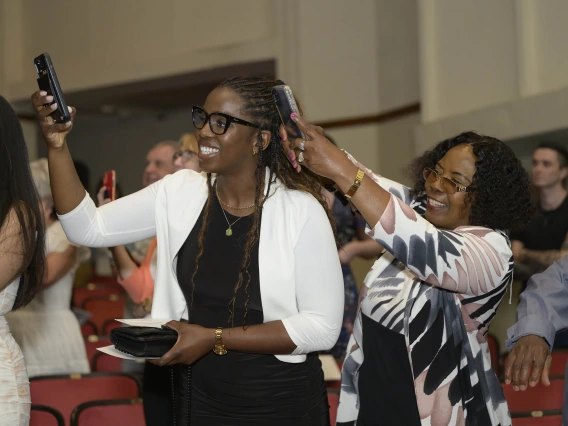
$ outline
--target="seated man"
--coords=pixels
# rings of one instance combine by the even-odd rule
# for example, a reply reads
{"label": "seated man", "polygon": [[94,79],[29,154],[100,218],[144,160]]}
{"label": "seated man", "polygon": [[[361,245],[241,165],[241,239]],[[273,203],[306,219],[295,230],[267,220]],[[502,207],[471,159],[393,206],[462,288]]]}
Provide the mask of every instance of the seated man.
{"label": "seated man", "polygon": [[[506,343],[510,351],[505,368],[505,382],[513,385],[514,390],[525,390],[529,384],[533,388],[540,379],[545,386],[550,385],[549,374],[552,360],[550,354],[557,331],[568,328],[568,255],[553,264],[543,272],[535,275],[530,278],[527,288],[521,295],[520,303],[517,309],[517,322],[507,330],[509,338]],[[568,389],[565,390],[563,417],[563,424],[568,426]]]}

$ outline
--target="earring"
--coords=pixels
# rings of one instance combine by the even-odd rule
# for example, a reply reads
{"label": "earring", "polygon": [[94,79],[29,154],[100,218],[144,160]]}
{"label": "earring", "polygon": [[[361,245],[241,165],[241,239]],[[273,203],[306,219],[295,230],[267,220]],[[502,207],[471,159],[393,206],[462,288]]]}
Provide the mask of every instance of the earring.
{"label": "earring", "polygon": [[256,156],[258,152],[256,148],[253,148],[253,156]]}

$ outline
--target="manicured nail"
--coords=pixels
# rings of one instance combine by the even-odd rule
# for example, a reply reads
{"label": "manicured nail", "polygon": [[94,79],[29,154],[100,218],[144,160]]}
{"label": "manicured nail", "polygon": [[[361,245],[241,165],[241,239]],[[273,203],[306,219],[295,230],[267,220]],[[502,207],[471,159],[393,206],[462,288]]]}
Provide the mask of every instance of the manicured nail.
{"label": "manicured nail", "polygon": [[289,156],[292,161],[294,159],[294,155],[292,152]]}
{"label": "manicured nail", "polygon": [[52,109],[56,109],[57,107],[57,103],[55,103],[51,105],[50,108]]}
{"label": "manicured nail", "polygon": [[285,135],[281,135],[281,139],[283,140],[287,139],[285,137]]}
{"label": "manicured nail", "polygon": [[71,126],[71,121],[69,121],[65,123],[66,128],[67,127]]}
{"label": "manicured nail", "polygon": [[292,162],[292,165],[295,169],[297,166],[296,162]]}
{"label": "manicured nail", "polygon": [[45,91],[41,91],[38,93],[42,96],[48,95],[47,94],[47,92]]}
{"label": "manicured nail", "polygon": [[53,96],[49,95],[51,96],[47,96],[46,98],[46,101],[50,102],[54,99]]}
{"label": "manicured nail", "polygon": [[297,118],[297,114],[296,113],[292,113],[291,116],[291,118],[296,119]]}
{"label": "manicured nail", "polygon": [[70,112],[72,112],[72,108],[68,106],[69,113]]}

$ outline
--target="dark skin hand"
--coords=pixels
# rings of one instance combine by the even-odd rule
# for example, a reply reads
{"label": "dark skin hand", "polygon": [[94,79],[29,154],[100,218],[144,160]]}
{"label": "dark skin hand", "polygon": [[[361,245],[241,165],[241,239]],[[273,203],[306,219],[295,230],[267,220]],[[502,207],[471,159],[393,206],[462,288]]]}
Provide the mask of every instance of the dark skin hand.
{"label": "dark skin hand", "polygon": [[[245,329],[242,327],[224,328],[222,335],[223,344],[228,351],[269,354],[290,354],[297,348],[290,338],[282,338],[286,331],[281,321],[273,321],[263,324],[250,326]],[[176,321],[169,321],[166,326],[178,332],[178,340],[172,349],[159,359],[148,361],[159,366],[165,366],[177,364],[193,364],[214,348],[215,342],[215,329]]]}
{"label": "dark skin hand", "polygon": [[534,388],[540,379],[545,386],[550,386],[549,375],[552,361],[548,343],[541,337],[534,335],[529,335],[520,338],[513,347],[510,352],[506,361],[505,372],[505,383],[512,384],[515,391],[527,389],[527,384]]}

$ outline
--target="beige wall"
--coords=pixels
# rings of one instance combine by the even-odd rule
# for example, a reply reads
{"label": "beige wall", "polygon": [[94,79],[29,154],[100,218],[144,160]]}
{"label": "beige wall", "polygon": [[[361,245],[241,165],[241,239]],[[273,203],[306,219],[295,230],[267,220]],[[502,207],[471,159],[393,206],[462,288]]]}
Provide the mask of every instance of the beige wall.
{"label": "beige wall", "polygon": [[473,2],[466,0],[419,0],[420,72],[422,111],[422,124],[416,131],[416,153],[421,151],[442,139],[464,130],[475,130],[504,139],[515,139],[568,127],[568,106],[565,101],[568,90],[568,57],[564,54],[568,40],[568,28],[564,22],[568,12],[568,3],[563,0],[480,0]]}

